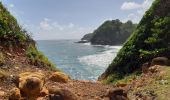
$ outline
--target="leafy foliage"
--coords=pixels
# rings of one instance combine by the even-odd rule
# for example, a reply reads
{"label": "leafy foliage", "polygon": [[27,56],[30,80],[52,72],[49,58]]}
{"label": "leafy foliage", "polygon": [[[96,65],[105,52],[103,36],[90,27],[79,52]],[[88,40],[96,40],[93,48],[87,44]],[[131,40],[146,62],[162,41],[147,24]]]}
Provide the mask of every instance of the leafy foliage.
{"label": "leafy foliage", "polygon": [[[145,14],[142,19],[133,33],[125,43],[123,47],[119,52],[117,56],[113,61],[105,72],[100,78],[103,79],[105,79],[113,73],[118,73],[122,76],[126,76],[125,75],[137,70],[140,69],[140,65],[154,58],[154,57],[163,56],[170,58],[170,11],[169,13],[170,5],[170,1],[168,0],[155,0],[152,6]],[[113,79],[115,78],[113,77],[112,77]]]}

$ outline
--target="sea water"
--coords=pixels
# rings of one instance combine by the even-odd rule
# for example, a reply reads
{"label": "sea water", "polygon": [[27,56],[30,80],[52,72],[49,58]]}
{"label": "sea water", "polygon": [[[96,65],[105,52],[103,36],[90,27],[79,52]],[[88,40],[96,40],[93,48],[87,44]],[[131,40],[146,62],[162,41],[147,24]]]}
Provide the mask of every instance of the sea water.
{"label": "sea water", "polygon": [[96,80],[105,70],[112,61],[121,47],[122,46],[108,46],[96,45],[92,45],[89,43],[74,43],[78,40],[39,40],[38,42],[37,40],[37,45],[38,49],[44,53],[57,67],[58,68],[70,75],[72,79],[91,80]]}

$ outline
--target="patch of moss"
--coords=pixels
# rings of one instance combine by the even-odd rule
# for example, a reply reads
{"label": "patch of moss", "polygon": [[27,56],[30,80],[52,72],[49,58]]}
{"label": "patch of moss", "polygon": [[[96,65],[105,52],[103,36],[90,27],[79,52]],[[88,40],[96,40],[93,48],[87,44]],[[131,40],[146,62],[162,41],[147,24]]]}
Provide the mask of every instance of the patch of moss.
{"label": "patch of moss", "polygon": [[[170,5],[170,1],[168,0],[155,0],[151,7],[145,14],[142,19],[133,33],[124,44],[124,45],[120,51],[118,53],[116,57],[113,61],[109,66],[105,72],[100,78],[101,80],[103,79],[107,79],[107,77],[111,77],[111,76],[113,73],[117,73],[122,77],[126,76],[128,74],[132,73],[137,70],[139,70],[141,65],[146,62],[147,62],[156,57],[163,56],[169,58],[170,58],[170,12],[169,13]],[[117,76],[118,75],[114,75],[113,77],[112,75],[112,80],[114,80]]]}

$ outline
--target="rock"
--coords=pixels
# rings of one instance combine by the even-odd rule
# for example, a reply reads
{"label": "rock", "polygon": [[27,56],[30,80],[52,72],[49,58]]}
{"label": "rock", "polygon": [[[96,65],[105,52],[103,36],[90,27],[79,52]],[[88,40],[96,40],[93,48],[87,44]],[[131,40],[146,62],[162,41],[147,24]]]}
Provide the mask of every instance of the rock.
{"label": "rock", "polygon": [[159,65],[154,65],[156,66],[151,66],[148,70],[150,71],[148,72],[155,73],[159,71]]}
{"label": "rock", "polygon": [[43,97],[48,95],[49,93],[47,88],[43,87],[43,88],[40,93],[40,96]]}
{"label": "rock", "polygon": [[49,99],[51,100],[82,100],[80,98],[78,99],[77,96],[67,89],[63,89],[56,87],[52,87],[50,88],[49,89]]}
{"label": "rock", "polygon": [[55,81],[53,82],[58,82],[67,83],[69,79],[69,76],[61,72],[55,72],[50,76],[50,80]]}
{"label": "rock", "polygon": [[117,83],[116,86],[119,87],[124,87],[128,85],[125,83]]}
{"label": "rock", "polygon": [[159,57],[152,59],[151,66],[158,65],[168,65],[166,66],[170,65],[170,60],[168,58],[164,57]]}
{"label": "rock", "polygon": [[149,62],[145,63],[141,66],[142,72],[143,73],[147,73],[150,66]]}
{"label": "rock", "polygon": [[110,100],[128,100],[127,95],[127,94],[123,89],[119,88],[114,88],[116,89],[112,89],[108,91],[107,96],[108,96]]}
{"label": "rock", "polygon": [[13,88],[10,93],[9,100],[20,100],[21,96],[20,90],[17,88]]}
{"label": "rock", "polygon": [[24,95],[29,98],[29,97],[33,98],[38,96],[39,95],[41,90],[42,90],[44,83],[44,75],[42,73],[34,72],[26,72],[19,75],[19,88],[23,94]]}
{"label": "rock", "polygon": [[0,90],[0,97],[5,97],[6,95],[6,93],[5,92]]}

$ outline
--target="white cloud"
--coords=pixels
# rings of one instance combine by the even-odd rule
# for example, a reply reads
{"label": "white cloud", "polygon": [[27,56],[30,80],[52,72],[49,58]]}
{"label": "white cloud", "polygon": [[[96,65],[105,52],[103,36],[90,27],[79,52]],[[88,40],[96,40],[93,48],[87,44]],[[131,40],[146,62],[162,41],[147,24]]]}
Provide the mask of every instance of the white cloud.
{"label": "white cloud", "polygon": [[[121,7],[122,10],[130,10],[133,8],[137,10],[133,13],[128,14],[130,15],[126,15],[128,16],[124,19],[122,20],[125,22],[128,20],[132,20],[133,22],[138,23],[144,14],[146,10],[148,10],[151,5],[153,1],[154,0],[145,0],[140,4],[138,4],[138,7],[134,8],[136,7],[131,7],[131,9],[130,9],[130,5],[129,3],[129,7],[128,9],[128,5],[126,9],[122,9],[123,4]],[[138,3],[133,3],[136,4]]]}
{"label": "white cloud", "polygon": [[[53,20],[48,18],[44,18],[42,21],[41,20],[37,29],[36,30],[34,26],[35,31],[34,29],[33,33],[34,31],[34,39],[43,39],[41,40],[46,39],[78,39],[82,37],[85,33],[84,32],[88,33],[92,31],[95,28],[93,27],[88,27],[80,26],[70,22],[70,23],[63,24],[56,22],[58,21],[53,21]],[[40,34],[37,34],[38,33]]]}
{"label": "white cloud", "polygon": [[68,28],[73,28],[75,25],[72,23],[71,22],[68,26]]}
{"label": "white cloud", "polygon": [[14,4],[9,4],[9,7],[12,8],[14,7]]}
{"label": "white cloud", "polygon": [[130,10],[140,8],[142,6],[140,4],[133,2],[124,2],[121,7],[121,10]]}
{"label": "white cloud", "polygon": [[61,25],[56,22],[53,22],[52,24],[53,28],[59,29],[61,31],[65,29],[65,27]]}
{"label": "white cloud", "polygon": [[55,21],[53,21],[47,18],[44,18],[40,23],[40,28],[44,30],[60,30],[61,31],[71,29],[75,27],[76,26],[72,23],[66,24],[67,25],[62,25]]}
{"label": "white cloud", "polygon": [[40,22],[40,28],[44,29],[45,30],[51,30],[52,28],[52,27],[49,22],[49,19],[45,18]]}

